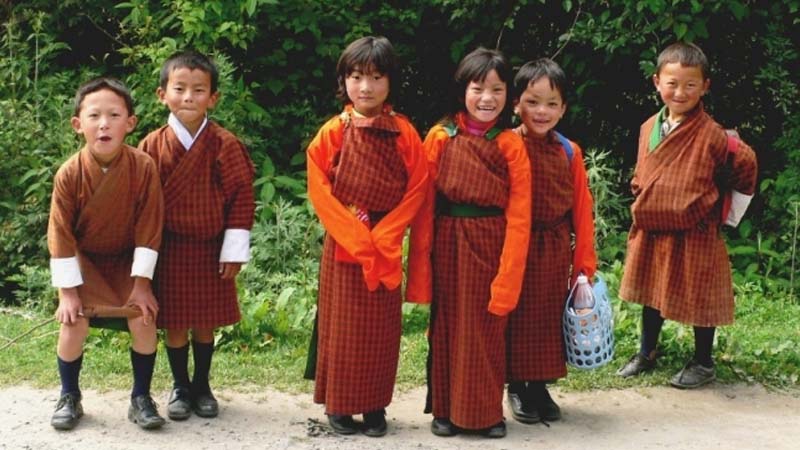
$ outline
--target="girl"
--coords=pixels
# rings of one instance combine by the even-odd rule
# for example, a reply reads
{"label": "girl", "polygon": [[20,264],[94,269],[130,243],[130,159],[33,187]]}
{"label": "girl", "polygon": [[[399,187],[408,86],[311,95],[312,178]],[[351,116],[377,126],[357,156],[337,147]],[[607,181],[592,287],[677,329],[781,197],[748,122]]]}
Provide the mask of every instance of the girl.
{"label": "girl", "polygon": [[[562,69],[552,60],[544,58],[524,64],[515,76],[513,91],[515,111],[523,123],[514,130],[523,137],[533,173],[533,199],[531,236],[522,291],[518,306],[509,317],[508,346],[508,398],[513,418],[522,423],[559,420],[561,411],[548,393],[545,383],[565,376],[567,372],[561,327],[561,320],[570,272],[574,280],[580,272],[591,278],[596,268],[592,199],[580,148],[556,133],[554,129],[566,110],[565,95],[566,78]],[[575,232],[575,250],[571,249],[571,235]]]}
{"label": "girl", "polygon": [[351,415],[363,413],[363,434],[382,437],[387,431],[384,409],[391,401],[398,361],[401,326],[401,247],[404,231],[423,202],[427,188],[427,169],[419,135],[408,119],[394,112],[387,101],[398,67],[392,44],[384,37],[364,37],[353,42],[344,50],[337,64],[338,95],[345,103],[344,111],[324,124],[307,149],[309,197],[326,232],[320,268],[316,353],[315,387],[314,402],[324,404],[332,429],[341,434],[353,434],[359,429]]}
{"label": "girl", "polygon": [[530,226],[530,167],[521,138],[509,130],[500,129],[507,121],[507,83],[510,79],[510,68],[501,52],[479,48],[462,59],[455,73],[456,101],[450,114],[430,130],[424,144],[429,164],[429,174],[433,184],[425,205],[412,227],[408,297],[412,301],[432,301],[430,335],[428,412],[433,412],[432,433],[450,437],[462,429],[477,430],[488,437],[502,437],[506,434],[502,404],[506,368],[505,351],[506,316],[515,307],[521,286]]}

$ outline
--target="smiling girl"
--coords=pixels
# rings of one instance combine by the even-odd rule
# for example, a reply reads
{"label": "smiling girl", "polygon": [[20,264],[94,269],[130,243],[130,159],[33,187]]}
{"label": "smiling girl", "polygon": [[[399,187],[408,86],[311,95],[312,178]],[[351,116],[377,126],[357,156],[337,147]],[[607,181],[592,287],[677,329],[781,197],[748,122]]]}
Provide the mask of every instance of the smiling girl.
{"label": "smiling girl", "polygon": [[407,295],[409,301],[432,302],[428,372],[429,394],[426,412],[433,412],[432,433],[441,436],[451,436],[465,430],[474,430],[488,437],[503,437],[506,433],[502,404],[506,365],[505,342],[507,315],[516,305],[522,281],[530,227],[531,171],[522,140],[512,131],[503,129],[508,120],[508,97],[509,67],[501,52],[479,48],[462,59],[455,73],[455,106],[450,114],[431,129],[424,143],[433,185],[421,212],[412,226],[409,281]]}

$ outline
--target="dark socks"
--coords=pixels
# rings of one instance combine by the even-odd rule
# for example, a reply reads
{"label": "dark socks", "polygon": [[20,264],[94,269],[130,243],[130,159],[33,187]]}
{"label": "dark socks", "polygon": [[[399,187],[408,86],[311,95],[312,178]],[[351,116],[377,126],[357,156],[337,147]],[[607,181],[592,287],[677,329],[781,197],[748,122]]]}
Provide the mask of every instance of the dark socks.
{"label": "dark socks", "polygon": [[524,393],[526,389],[526,385],[524,381],[516,381],[512,382],[509,382],[508,387],[508,392],[513,394],[517,394],[519,395],[524,394]]}
{"label": "dark socks", "polygon": [[529,381],[527,384],[527,392],[531,395],[541,394],[548,389],[546,389],[546,383],[543,381]]}
{"label": "dark socks", "polygon": [[194,372],[192,380],[192,392],[198,394],[205,394],[211,392],[209,384],[209,374],[214,348],[214,343],[200,343],[193,340],[192,343],[194,363]]}
{"label": "dark socks", "polygon": [[191,384],[189,379],[188,370],[188,361],[189,345],[188,343],[182,347],[175,348],[167,346],[167,354],[174,382],[174,387],[190,388]]}
{"label": "dark socks", "polygon": [[136,352],[131,348],[130,353],[134,379],[133,388],[131,394],[132,398],[142,395],[149,395],[156,357],[156,352],[147,355]]}
{"label": "dark socks", "polygon": [[80,395],[79,380],[79,376],[82,365],[82,354],[76,359],[69,362],[63,360],[57,356],[57,363],[62,386],[61,391],[61,395],[68,393],[75,393]]}
{"label": "dark socks", "polygon": [[640,354],[648,358],[652,357],[657,345],[658,339],[664,320],[661,316],[659,311],[644,305],[642,313],[642,335],[640,347]]}
{"label": "dark socks", "polygon": [[713,362],[711,355],[715,331],[715,327],[694,327],[695,343],[695,353],[694,360],[706,367],[713,367]]}

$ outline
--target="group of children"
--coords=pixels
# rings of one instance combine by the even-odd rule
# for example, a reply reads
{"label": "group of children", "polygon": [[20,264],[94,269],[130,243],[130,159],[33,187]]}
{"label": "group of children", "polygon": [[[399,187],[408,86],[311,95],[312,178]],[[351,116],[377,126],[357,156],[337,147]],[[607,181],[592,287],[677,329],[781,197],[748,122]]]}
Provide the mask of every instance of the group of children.
{"label": "group of children", "polygon": [[[318,307],[313,349],[314,402],[322,404],[334,432],[378,437],[387,434],[386,410],[392,399],[400,349],[404,234],[410,228],[405,301],[430,304],[427,412],[432,414],[431,432],[442,437],[471,432],[497,438],[506,434],[502,403],[505,386],[513,418],[524,424],[558,420],[562,414],[545,386],[567,374],[561,326],[566,291],[581,273],[591,279],[596,269],[592,197],[580,147],[554,131],[566,110],[566,74],[553,60],[541,59],[524,64],[515,74],[500,51],[479,48],[465,56],[456,69],[449,110],[422,141],[410,120],[393,109],[389,101],[401,67],[387,38],[367,36],[349,44],[335,68],[343,111],[324,124],[307,148],[308,196],[326,232],[320,265]],[[249,231],[253,220],[253,167],[242,144],[205,115],[218,99],[216,69],[206,57],[189,51],[171,57],[163,66],[157,95],[171,112],[167,125],[149,134],[136,150],[122,143],[135,124],[129,93],[117,81],[99,78],[79,89],[72,126],[86,138],[86,146],[60,169],[55,182],[49,234],[54,284],[59,288],[58,320],[62,323],[57,351],[63,391],[51,424],[58,429],[73,428],[82,412],[77,381],[88,323],[81,309],[95,304],[132,305],[142,314],[129,320],[134,381],[129,419],[148,429],[164,424],[148,392],[155,358],[156,326],[166,328],[166,345],[175,383],[167,409],[171,419],[217,416],[218,407],[208,383],[215,328],[238,320],[234,278],[249,255]],[[736,215],[755,188],[756,164],[753,150],[731,137],[703,111],[701,99],[710,85],[705,55],[694,44],[675,43],[660,54],[654,83],[666,107],[642,126],[638,161],[632,184],[635,199],[621,298],[644,305],[641,350],[617,373],[629,377],[654,368],[656,341],[664,318],[695,325],[696,354],[672,383],[689,389],[714,380],[711,350],[715,326],[732,322],[733,298],[727,254],[719,230],[728,212],[725,191],[736,194],[729,214]],[[187,366],[191,328],[195,371],[190,381]],[[511,129],[512,111],[520,125]]]}
{"label": "group of children", "polygon": [[[83,345],[88,333],[90,311],[102,305],[122,310],[132,337],[131,360],[134,381],[127,418],[145,429],[159,428],[165,423],[149,392],[156,357],[157,327],[166,329],[166,348],[175,383],[166,410],[173,421],[187,419],[193,412],[202,417],[216,417],[219,407],[209,385],[209,373],[214,347],[214,328],[239,321],[235,279],[241,265],[249,260],[249,231],[252,227],[254,210],[253,179],[254,169],[245,147],[229,132],[207,118],[207,111],[218,101],[218,71],[212,61],[202,54],[189,51],[175,54],[164,62],[157,94],[170,113],[167,125],[149,134],[136,149],[123,143],[126,136],[137,124],[130,93],[122,83],[112,78],[96,78],[82,85],[77,91],[72,127],[85,138],[85,146],[62,165],[55,177],[48,232],[52,279],[60,294],[56,316],[61,325],[57,349],[57,359],[62,388],[50,425],[61,430],[74,428],[83,414],[79,378],[83,357]],[[194,370],[191,380],[188,373],[189,329],[191,336]]]}

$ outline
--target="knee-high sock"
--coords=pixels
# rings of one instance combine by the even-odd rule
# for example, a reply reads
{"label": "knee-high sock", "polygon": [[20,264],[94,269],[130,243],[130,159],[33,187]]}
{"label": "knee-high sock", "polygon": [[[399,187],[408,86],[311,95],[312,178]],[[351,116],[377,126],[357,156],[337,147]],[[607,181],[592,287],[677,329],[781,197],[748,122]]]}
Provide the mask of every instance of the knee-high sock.
{"label": "knee-high sock", "polygon": [[192,342],[194,363],[194,371],[192,379],[192,391],[199,394],[206,393],[210,393],[209,376],[212,358],[214,350],[214,343],[200,343],[193,340]]}
{"label": "knee-high sock", "polygon": [[642,335],[640,349],[640,353],[644,356],[650,358],[655,350],[657,346],[659,336],[664,320],[661,316],[659,311],[653,308],[644,305],[642,313]]}
{"label": "knee-high sock", "polygon": [[171,371],[173,375],[173,387],[177,388],[180,387],[189,389],[191,384],[189,379],[188,368],[188,363],[189,343],[181,347],[171,347],[167,346],[167,353]]}
{"label": "knee-high sock", "polygon": [[695,354],[694,359],[703,366],[709,367],[713,366],[713,360],[711,355],[715,331],[715,327],[694,327],[695,343]]}
{"label": "knee-high sock", "polygon": [[79,377],[82,365],[82,361],[83,355],[81,354],[78,358],[72,361],[65,361],[57,356],[57,363],[62,387],[61,388],[61,396],[67,393],[71,393],[80,395],[81,392],[79,386]]}
{"label": "knee-high sock", "polygon": [[131,348],[130,352],[134,381],[131,396],[132,398],[141,395],[149,395],[156,358],[156,354],[155,350],[152,354],[142,354],[135,351]]}

